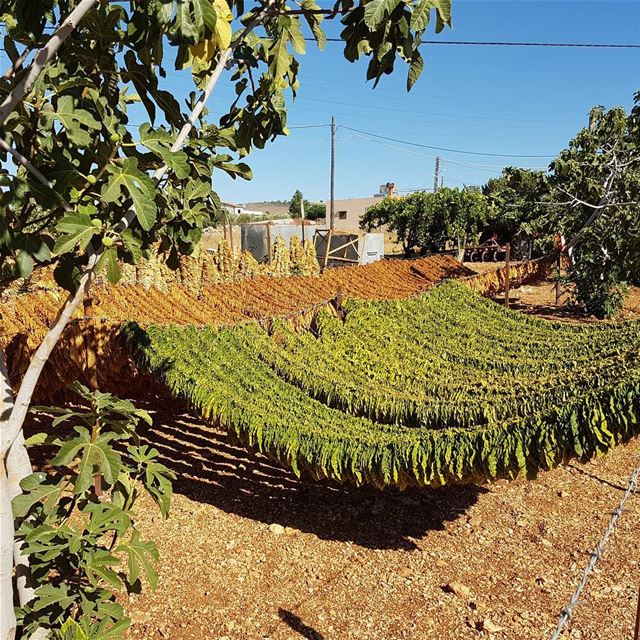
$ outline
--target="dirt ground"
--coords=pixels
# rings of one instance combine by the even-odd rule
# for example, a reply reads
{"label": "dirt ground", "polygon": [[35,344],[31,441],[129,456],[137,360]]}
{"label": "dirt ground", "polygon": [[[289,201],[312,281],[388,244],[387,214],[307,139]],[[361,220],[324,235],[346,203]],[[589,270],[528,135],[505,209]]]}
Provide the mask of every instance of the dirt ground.
{"label": "dirt ground", "polygon": [[[510,295],[511,307],[517,310],[549,319],[576,322],[594,322],[599,320],[592,317],[587,317],[567,305],[571,297],[571,290],[564,286],[560,287],[558,302],[556,305],[556,283],[550,278],[542,282],[532,285],[528,285],[512,290]],[[619,319],[622,320],[640,318],[640,287],[631,287]],[[504,266],[504,262],[488,262],[484,263],[470,262],[464,262],[465,266],[479,273],[488,271]]]}
{"label": "dirt ground", "polygon": [[[170,519],[164,523],[147,500],[141,505],[139,525],[146,537],[155,540],[160,550],[159,589],[123,600],[134,622],[128,638],[247,640],[395,640],[548,639],[612,513],[640,456],[640,442],[634,441],[589,464],[574,464],[541,474],[537,480],[382,493],[369,489],[354,489],[312,480],[299,480],[261,456],[251,455],[175,401],[165,398],[153,400],[155,425],[144,437],[160,451],[166,464],[178,474]],[[620,640],[631,637],[640,577],[640,497],[632,495],[596,574],[591,578],[566,638],[589,640]]]}

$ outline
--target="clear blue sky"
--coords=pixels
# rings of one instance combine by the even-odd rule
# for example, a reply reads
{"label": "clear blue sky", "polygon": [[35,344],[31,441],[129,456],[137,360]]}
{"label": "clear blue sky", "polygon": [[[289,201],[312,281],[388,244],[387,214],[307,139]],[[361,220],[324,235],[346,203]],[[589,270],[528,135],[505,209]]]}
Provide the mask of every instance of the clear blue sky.
{"label": "clear blue sky", "polygon": [[[300,90],[288,113],[292,134],[252,153],[248,160],[254,172],[253,181],[233,180],[218,171],[213,184],[224,201],[242,202],[288,198],[299,188],[309,200],[326,200],[329,195],[329,127],[293,129],[297,126],[327,124],[334,114],[338,125],[403,140],[472,152],[548,156],[541,158],[505,158],[430,150],[376,140],[339,127],[337,137],[336,198],[371,196],[383,182],[395,182],[399,190],[433,187],[434,155],[440,156],[446,186],[480,185],[509,165],[544,168],[586,122],[588,111],[594,105],[631,107],[634,93],[640,89],[640,49],[574,49],[423,45],[424,72],[410,94],[405,91],[407,66],[399,60],[394,74],[383,78],[375,90],[365,79],[367,59],[351,65],[343,57],[341,43],[329,43],[322,53],[309,41],[307,54],[301,57]],[[640,44],[640,0],[452,0],[453,28],[436,36],[431,30],[426,39],[449,40],[609,43]],[[227,108],[235,92],[227,80],[222,80],[210,100],[212,121]],[[193,87],[188,71],[171,71],[164,85],[182,101]],[[329,26],[329,36],[338,36],[339,24]],[[137,119],[136,106],[132,110],[132,122]],[[329,0],[321,0],[321,6],[329,6]]]}
{"label": "clear blue sky", "polygon": [[[555,155],[584,124],[590,107],[597,105],[631,107],[633,92],[640,90],[640,50],[475,47],[424,45],[425,71],[411,93],[405,91],[406,67],[400,63],[394,76],[385,77],[375,90],[365,80],[366,63],[351,64],[344,60],[340,43],[329,43],[322,53],[310,42],[308,50],[301,60],[300,91],[290,110],[289,125],[327,124],[334,114],[338,124],[422,144],[488,153]],[[640,43],[640,2],[609,0],[536,1],[532,0],[491,1],[477,0],[453,0],[453,30],[428,39],[529,41],[542,42]],[[426,150],[366,139],[344,129],[337,130],[336,197],[356,197],[374,194],[380,184],[391,180],[401,189],[432,186],[435,153],[443,158],[445,185],[480,184],[509,164],[544,168],[552,158],[496,158]],[[299,187],[309,199],[327,199],[329,192],[329,128],[293,129],[290,135],[249,156],[255,178],[249,183],[219,175],[214,185],[224,199],[236,202],[267,199],[286,199]],[[224,102],[232,95],[230,86],[221,86],[216,97]],[[454,165],[450,160],[482,166]]]}

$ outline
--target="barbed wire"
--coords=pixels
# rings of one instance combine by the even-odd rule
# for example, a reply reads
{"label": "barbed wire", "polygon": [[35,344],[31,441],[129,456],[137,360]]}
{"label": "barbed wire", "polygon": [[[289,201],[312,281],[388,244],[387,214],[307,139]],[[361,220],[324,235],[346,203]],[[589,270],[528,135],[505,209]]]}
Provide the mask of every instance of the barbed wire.
{"label": "barbed wire", "polygon": [[556,629],[551,637],[551,640],[558,640],[562,634],[572,615],[574,607],[580,604],[580,597],[590,575],[594,570],[603,553],[605,545],[610,536],[614,530],[618,519],[622,513],[624,505],[628,498],[637,490],[640,473],[640,461],[631,475],[628,486],[617,507],[613,512],[606,529],[595,549],[591,552],[589,561],[576,588],[567,605],[561,612]]}

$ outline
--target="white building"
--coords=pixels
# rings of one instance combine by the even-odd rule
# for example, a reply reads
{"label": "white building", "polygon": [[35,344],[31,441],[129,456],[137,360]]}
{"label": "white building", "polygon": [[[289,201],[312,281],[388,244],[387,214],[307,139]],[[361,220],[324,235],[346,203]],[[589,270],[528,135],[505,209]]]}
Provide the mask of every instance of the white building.
{"label": "white building", "polygon": [[244,215],[256,217],[260,217],[264,215],[264,212],[260,211],[250,210],[246,209],[242,204],[238,204],[226,202],[222,201],[221,204],[228,214],[233,215]]}

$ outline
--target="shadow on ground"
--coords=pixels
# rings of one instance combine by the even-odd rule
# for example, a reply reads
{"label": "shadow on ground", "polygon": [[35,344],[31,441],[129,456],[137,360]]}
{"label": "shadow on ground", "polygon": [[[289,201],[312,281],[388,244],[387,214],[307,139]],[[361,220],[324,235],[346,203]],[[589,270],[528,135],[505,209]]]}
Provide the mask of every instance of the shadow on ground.
{"label": "shadow on ground", "polygon": [[147,408],[154,416],[154,425],[141,434],[145,441],[159,450],[163,463],[176,473],[174,491],[199,502],[211,504],[223,510],[269,524],[276,523],[314,534],[323,539],[352,542],[367,548],[410,550],[416,548],[413,538],[422,538],[427,531],[442,529],[445,522],[458,518],[477,501],[478,495],[487,490],[475,485],[450,486],[439,489],[432,488],[378,491],[368,487],[358,488],[310,479],[300,479],[263,456],[251,453],[189,411],[184,403],[170,398],[153,398]]}
{"label": "shadow on ground", "polygon": [[280,608],[278,612],[281,620],[302,637],[308,640],[325,640],[323,635],[303,622],[301,618],[286,609]]}

